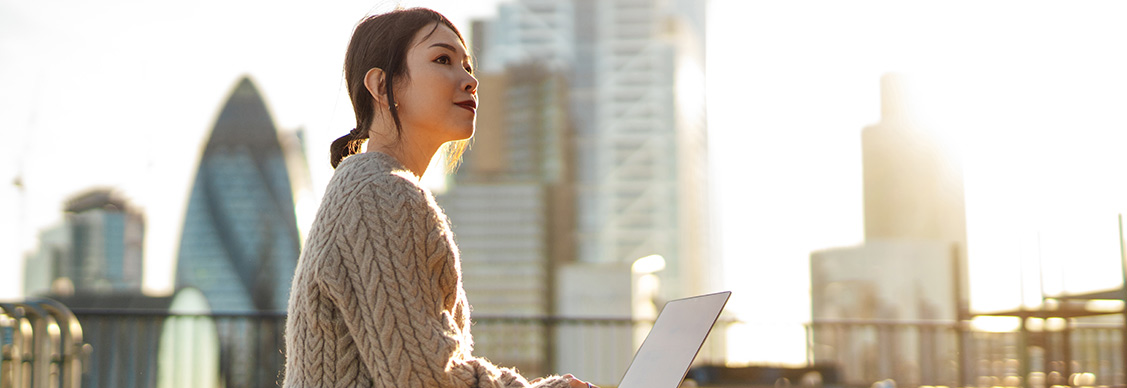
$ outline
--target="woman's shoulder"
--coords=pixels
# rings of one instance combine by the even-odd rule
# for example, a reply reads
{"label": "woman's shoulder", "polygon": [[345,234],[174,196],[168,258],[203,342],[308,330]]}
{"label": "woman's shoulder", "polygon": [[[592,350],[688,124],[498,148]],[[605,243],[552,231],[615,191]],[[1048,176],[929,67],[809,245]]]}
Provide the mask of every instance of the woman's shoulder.
{"label": "woman's shoulder", "polygon": [[410,171],[394,158],[386,154],[378,152],[366,152],[346,157],[338,167],[326,190],[325,197],[348,202],[357,201],[365,207],[372,206],[384,207],[389,206],[402,206],[412,204],[425,204],[429,202],[427,192]]}

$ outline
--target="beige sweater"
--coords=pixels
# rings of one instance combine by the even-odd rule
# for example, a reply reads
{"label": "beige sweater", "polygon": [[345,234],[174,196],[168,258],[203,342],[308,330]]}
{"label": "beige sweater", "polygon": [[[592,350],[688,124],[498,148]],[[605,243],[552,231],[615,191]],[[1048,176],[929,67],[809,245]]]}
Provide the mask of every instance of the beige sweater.
{"label": "beige sweater", "polygon": [[[484,359],[472,356],[468,305],[462,285],[458,252],[446,219],[430,193],[395,158],[375,151],[349,156],[337,167],[314,221],[293,280],[286,327],[286,364],[284,387],[526,387],[531,385],[514,370],[496,367]],[[535,387],[560,388],[569,386],[566,380],[554,375],[539,382]]]}

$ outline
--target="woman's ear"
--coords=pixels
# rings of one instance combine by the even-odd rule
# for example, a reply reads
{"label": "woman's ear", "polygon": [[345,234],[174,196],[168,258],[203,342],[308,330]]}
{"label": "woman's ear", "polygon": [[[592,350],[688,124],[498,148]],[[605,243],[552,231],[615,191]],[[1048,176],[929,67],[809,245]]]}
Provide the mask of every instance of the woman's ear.
{"label": "woman's ear", "polygon": [[371,68],[365,73],[364,82],[366,88],[373,97],[376,102],[385,108],[388,106],[388,101],[386,93],[386,87],[385,82],[386,78],[385,73],[381,68]]}

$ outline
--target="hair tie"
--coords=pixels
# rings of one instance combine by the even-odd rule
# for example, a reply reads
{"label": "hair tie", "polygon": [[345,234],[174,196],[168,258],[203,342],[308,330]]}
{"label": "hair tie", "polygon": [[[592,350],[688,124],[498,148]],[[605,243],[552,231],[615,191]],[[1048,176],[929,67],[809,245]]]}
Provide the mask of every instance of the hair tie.
{"label": "hair tie", "polygon": [[357,128],[353,128],[349,133],[350,136],[354,138],[360,138],[362,133],[361,132],[358,127]]}

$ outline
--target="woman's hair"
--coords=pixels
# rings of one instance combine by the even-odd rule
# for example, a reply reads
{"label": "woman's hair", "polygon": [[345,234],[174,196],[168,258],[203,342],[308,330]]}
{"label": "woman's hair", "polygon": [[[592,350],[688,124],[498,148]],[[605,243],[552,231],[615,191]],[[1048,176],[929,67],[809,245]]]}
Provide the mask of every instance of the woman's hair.
{"label": "woman's hair", "polygon": [[[397,137],[403,130],[395,100],[394,87],[401,84],[396,81],[401,77],[409,77],[406,61],[407,53],[416,33],[426,26],[434,25],[427,37],[441,26],[446,26],[455,33],[464,46],[466,42],[456,27],[446,17],[435,11],[424,8],[409,8],[367,17],[356,26],[347,50],[344,65],[344,74],[356,119],[356,127],[349,133],[331,143],[330,164],[336,168],[343,158],[358,152],[368,136],[368,131],[377,113],[373,97],[364,84],[366,73],[373,68],[382,68],[385,78],[384,83],[389,107],[388,111],[396,127]],[[449,167],[454,168],[467,146],[468,140],[447,143],[446,150]]]}

